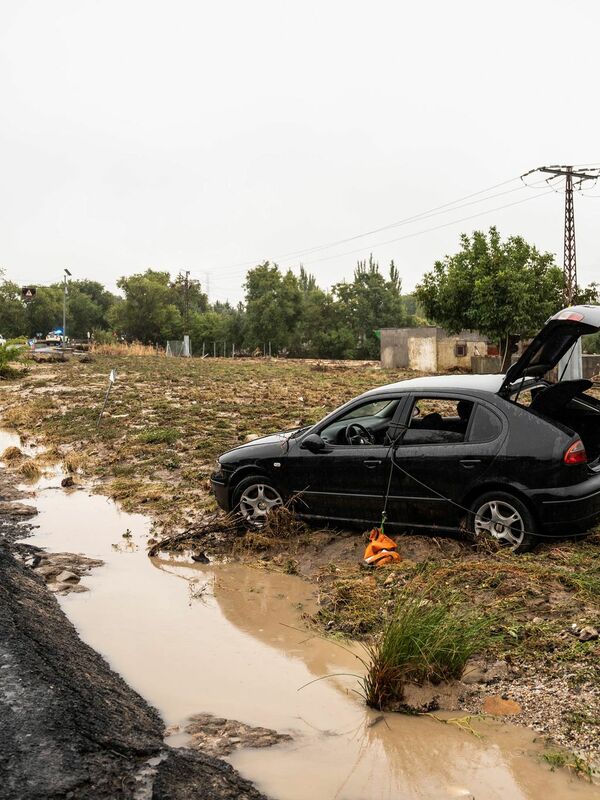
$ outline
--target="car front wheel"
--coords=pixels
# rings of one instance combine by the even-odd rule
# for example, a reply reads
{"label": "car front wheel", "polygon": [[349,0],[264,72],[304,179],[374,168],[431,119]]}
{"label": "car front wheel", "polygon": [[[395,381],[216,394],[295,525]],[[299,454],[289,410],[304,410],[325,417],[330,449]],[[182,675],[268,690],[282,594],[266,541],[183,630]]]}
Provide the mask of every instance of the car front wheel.
{"label": "car front wheel", "polygon": [[234,490],[232,506],[234,511],[242,520],[246,524],[256,528],[262,527],[265,523],[269,513],[273,508],[283,505],[282,495],[269,479],[261,476],[251,476],[241,481]]}
{"label": "car front wheel", "polygon": [[504,546],[509,547],[514,553],[521,553],[530,550],[536,541],[536,523],[530,511],[520,499],[506,492],[494,491],[485,494],[476,499],[472,505],[468,520],[468,529],[477,539],[490,538],[494,539]]}

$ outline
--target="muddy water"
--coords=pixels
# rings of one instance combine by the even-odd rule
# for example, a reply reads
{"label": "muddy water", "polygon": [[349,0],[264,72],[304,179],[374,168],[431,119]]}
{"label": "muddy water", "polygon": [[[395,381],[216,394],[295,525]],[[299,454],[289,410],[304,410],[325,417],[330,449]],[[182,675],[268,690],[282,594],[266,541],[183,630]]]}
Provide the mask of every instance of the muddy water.
{"label": "muddy water", "polygon": [[[265,749],[241,749],[228,760],[268,795],[281,800],[349,800],[475,797],[479,800],[557,800],[598,797],[597,790],[561,772],[553,774],[538,761],[532,733],[509,725],[477,723],[482,739],[433,719],[386,715],[385,719],[367,710],[355,693],[357,679],[337,674],[355,672],[361,667],[353,655],[330,643],[300,631],[302,611],[312,608],[312,588],[296,578],[235,565],[207,566],[165,558],[149,560],[145,552],[150,526],[146,517],[123,513],[110,501],[81,490],[60,490],[60,475],[44,481],[35,495],[39,528],[32,542],[53,551],[70,551],[104,559],[105,565],[83,580],[91,591],[60,598],[61,604],[85,641],[105,656],[113,668],[162,713],[166,725],[184,725],[189,714],[207,712],[292,734],[294,742]],[[170,743],[185,744],[185,734],[171,736]],[[305,685],[316,678],[334,673],[339,676]]]}

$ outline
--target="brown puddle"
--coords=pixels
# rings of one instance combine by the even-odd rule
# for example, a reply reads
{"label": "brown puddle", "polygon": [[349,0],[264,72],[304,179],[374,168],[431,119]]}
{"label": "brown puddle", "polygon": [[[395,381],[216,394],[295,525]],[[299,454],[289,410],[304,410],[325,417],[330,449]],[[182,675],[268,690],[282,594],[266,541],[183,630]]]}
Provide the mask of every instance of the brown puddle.
{"label": "brown puddle", "polygon": [[[357,693],[357,678],[340,676],[304,685],[327,674],[357,672],[361,664],[341,647],[301,631],[301,610],[313,606],[313,588],[298,578],[237,565],[198,565],[167,558],[148,560],[145,545],[151,525],[147,518],[122,512],[109,499],[83,491],[60,491],[60,477],[44,482],[35,499],[39,514],[35,521],[40,527],[30,541],[49,550],[80,553],[106,561],[82,582],[92,591],[60,597],[61,604],[85,641],[106,657],[113,668],[162,713],[166,725],[184,724],[189,716],[202,711],[291,734],[294,741],[267,748],[238,750],[226,759],[268,795],[279,800],[396,800],[462,798],[481,800],[559,800],[598,797],[598,789],[562,771],[553,773],[538,760],[532,732],[503,723],[475,722],[480,738],[431,718],[376,714],[366,709]],[[184,744],[186,735],[170,736],[170,744]]]}

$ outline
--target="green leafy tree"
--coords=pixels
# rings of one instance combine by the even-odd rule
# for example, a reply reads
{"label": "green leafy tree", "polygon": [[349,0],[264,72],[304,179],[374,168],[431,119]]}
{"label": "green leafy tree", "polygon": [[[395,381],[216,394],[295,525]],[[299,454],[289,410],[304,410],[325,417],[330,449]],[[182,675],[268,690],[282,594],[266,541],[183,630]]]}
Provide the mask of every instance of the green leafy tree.
{"label": "green leafy tree", "polygon": [[31,337],[40,334],[45,337],[48,332],[62,327],[63,315],[63,287],[55,283],[55,285],[37,288],[35,297],[27,306],[28,333]]}
{"label": "green leafy tree", "polygon": [[125,297],[123,302],[116,305],[114,311],[109,317],[120,333],[130,339],[138,340],[145,343],[156,342],[164,343],[169,339],[181,338],[183,327],[182,315],[174,300],[169,273],[148,269],[145,273],[120,278],[116,284],[124,293]]}
{"label": "green leafy tree", "polygon": [[301,314],[301,292],[297,277],[290,271],[282,275],[277,265],[266,262],[247,272],[245,284],[246,294],[246,345],[252,350],[270,342],[274,352],[296,349],[298,345],[297,329]]}
{"label": "green leafy tree", "polygon": [[401,327],[406,320],[401,293],[401,282],[398,271],[393,261],[390,263],[389,276],[387,280],[381,273],[378,265],[371,254],[368,261],[359,261],[354,274],[353,283],[337,283],[333,289],[333,295],[340,307],[341,315],[346,327],[353,332],[355,343],[354,358],[377,358],[380,350],[379,342],[375,331],[385,327]]}
{"label": "green leafy tree", "polygon": [[460,251],[435,263],[433,270],[425,275],[415,291],[416,298],[422,305],[428,318],[455,335],[463,329],[476,330],[498,343],[503,357],[503,369],[507,368],[515,340],[535,334],[547,319],[562,306],[563,272],[556,266],[552,253],[542,253],[519,236],[513,236],[503,241],[495,227],[491,227],[488,233],[477,231],[470,236],[462,234]]}
{"label": "green leafy tree", "polygon": [[4,273],[0,270],[0,332],[6,339],[26,335],[28,331],[26,308],[24,303],[21,298],[21,288],[16,284],[4,279]]}

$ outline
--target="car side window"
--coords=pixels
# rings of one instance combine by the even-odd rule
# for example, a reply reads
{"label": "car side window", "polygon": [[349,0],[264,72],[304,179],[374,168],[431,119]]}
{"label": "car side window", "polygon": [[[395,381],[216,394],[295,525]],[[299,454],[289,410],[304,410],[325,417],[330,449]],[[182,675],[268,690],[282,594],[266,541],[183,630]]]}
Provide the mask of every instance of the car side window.
{"label": "car side window", "polygon": [[400,402],[400,398],[371,400],[354,407],[330,423],[320,431],[320,435],[329,445],[352,445],[357,446],[373,444],[384,444],[387,432]]}
{"label": "car side window", "polygon": [[422,396],[415,398],[411,412],[409,424],[402,440],[402,444],[431,444],[464,442],[473,411],[474,402],[460,398],[435,398]]}
{"label": "car side window", "polygon": [[502,423],[499,417],[490,409],[478,402],[476,407],[469,433],[468,441],[474,443],[492,441],[498,437],[502,431]]}

